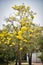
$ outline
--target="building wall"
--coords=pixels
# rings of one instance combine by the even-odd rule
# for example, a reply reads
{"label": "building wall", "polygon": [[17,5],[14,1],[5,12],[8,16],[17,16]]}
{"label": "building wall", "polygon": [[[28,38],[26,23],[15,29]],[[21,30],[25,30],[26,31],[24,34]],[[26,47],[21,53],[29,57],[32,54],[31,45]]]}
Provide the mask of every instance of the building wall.
{"label": "building wall", "polygon": [[[33,53],[32,56],[32,62],[41,62],[40,58],[37,57],[42,53],[39,52],[37,53]],[[27,55],[27,63],[29,59],[28,57],[28,53]]]}
{"label": "building wall", "polygon": [[32,62],[41,62],[41,60],[37,57],[42,53],[38,52],[40,53],[33,53],[32,56]]}

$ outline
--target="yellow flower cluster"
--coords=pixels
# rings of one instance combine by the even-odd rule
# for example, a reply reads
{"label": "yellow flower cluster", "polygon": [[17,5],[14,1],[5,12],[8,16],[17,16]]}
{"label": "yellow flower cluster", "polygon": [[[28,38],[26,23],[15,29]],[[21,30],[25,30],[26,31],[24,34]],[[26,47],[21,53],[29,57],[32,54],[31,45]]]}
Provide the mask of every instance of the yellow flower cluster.
{"label": "yellow flower cluster", "polygon": [[17,38],[22,40],[23,39],[21,35],[16,36]]}
{"label": "yellow flower cluster", "polygon": [[12,39],[8,37],[6,38],[10,41]]}
{"label": "yellow flower cluster", "polygon": [[18,33],[15,31],[14,34],[15,35]]}
{"label": "yellow flower cluster", "polygon": [[25,22],[27,20],[27,16],[26,15],[23,19]]}
{"label": "yellow flower cluster", "polygon": [[22,36],[22,31],[18,31],[18,35],[16,37],[19,39],[23,39]]}
{"label": "yellow flower cluster", "polygon": [[22,20],[22,22],[27,20],[27,16],[25,16]]}
{"label": "yellow flower cluster", "polygon": [[25,39],[22,41],[27,42],[29,42]]}
{"label": "yellow flower cluster", "polygon": [[19,30],[18,35],[22,35],[22,31],[20,31]]}
{"label": "yellow flower cluster", "polygon": [[12,37],[14,35],[10,33],[6,34]]}
{"label": "yellow flower cluster", "polygon": [[30,28],[29,32],[33,33],[33,30],[31,29]]}
{"label": "yellow flower cluster", "polygon": [[20,47],[20,51],[24,48]]}
{"label": "yellow flower cluster", "polygon": [[15,45],[14,41],[13,43],[12,41],[12,45]]}
{"label": "yellow flower cluster", "polygon": [[20,13],[20,12],[18,12],[17,14],[19,17]]}
{"label": "yellow flower cluster", "polygon": [[25,27],[24,25],[21,29],[21,31],[26,31],[27,29],[26,25]]}
{"label": "yellow flower cluster", "polygon": [[40,35],[39,31],[37,34],[36,32],[36,35]]}
{"label": "yellow flower cluster", "polygon": [[42,30],[43,29],[39,27],[38,30]]}
{"label": "yellow flower cluster", "polygon": [[2,33],[0,33],[0,36],[4,37],[4,34]]}
{"label": "yellow flower cluster", "polygon": [[21,24],[22,26],[26,25],[26,21],[22,21]]}
{"label": "yellow flower cluster", "polygon": [[7,44],[6,40],[4,43],[5,44]]}
{"label": "yellow flower cluster", "polygon": [[21,10],[24,11],[24,9],[26,9],[23,3],[21,6],[14,5],[12,8],[16,10],[20,10],[19,11]]}
{"label": "yellow flower cluster", "polygon": [[9,45],[10,43],[11,38],[13,34],[9,33],[8,32],[3,30],[0,34],[1,43]]}
{"label": "yellow flower cluster", "polygon": [[20,6],[15,5],[11,8],[18,10],[20,10]]}
{"label": "yellow flower cluster", "polygon": [[9,45],[11,47],[14,45]]}
{"label": "yellow flower cluster", "polygon": [[13,21],[15,18],[12,16],[10,16],[9,19],[11,21]]}
{"label": "yellow flower cluster", "polygon": [[29,37],[33,37],[33,34],[29,34]]}

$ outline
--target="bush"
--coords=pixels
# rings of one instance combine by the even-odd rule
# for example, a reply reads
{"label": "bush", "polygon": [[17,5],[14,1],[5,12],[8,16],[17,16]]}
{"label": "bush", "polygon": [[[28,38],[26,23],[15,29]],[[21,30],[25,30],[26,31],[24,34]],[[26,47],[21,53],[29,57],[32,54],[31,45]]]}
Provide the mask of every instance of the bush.
{"label": "bush", "polygon": [[39,57],[40,58],[42,63],[43,63],[43,51]]}

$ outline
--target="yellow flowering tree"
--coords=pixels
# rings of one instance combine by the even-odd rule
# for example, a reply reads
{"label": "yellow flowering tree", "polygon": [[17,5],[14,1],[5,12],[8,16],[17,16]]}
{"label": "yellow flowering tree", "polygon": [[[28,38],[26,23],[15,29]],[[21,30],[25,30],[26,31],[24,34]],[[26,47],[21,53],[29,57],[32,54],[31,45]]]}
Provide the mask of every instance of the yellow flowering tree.
{"label": "yellow flowering tree", "polygon": [[[25,46],[27,48],[27,53],[29,53],[29,65],[31,65],[31,59],[33,58],[31,57],[32,55],[31,54],[35,48],[36,49],[36,46],[37,46],[37,40],[40,34],[41,35],[41,28],[37,26],[34,25],[33,22],[32,22],[34,18],[34,15],[35,13],[33,13],[33,11],[31,11],[29,6],[26,6],[23,4],[22,5],[15,5],[11,7],[18,12],[14,13],[14,15],[12,15],[8,18],[5,19],[6,20],[6,22],[10,22],[11,24],[10,28],[9,28],[9,32],[7,34],[4,35],[4,34],[2,35],[2,33],[0,34],[0,36],[4,37],[3,36],[7,36],[7,41],[5,40],[5,44],[8,44],[9,46],[15,46],[15,50],[16,50],[16,65],[17,65],[17,56],[18,56],[18,60],[19,60],[19,65],[21,65],[21,52]],[[14,24],[14,22],[16,23]],[[3,40],[4,41],[4,39]],[[7,28],[7,27],[6,28]],[[6,38],[5,38],[6,39]],[[11,42],[11,43],[10,43]]]}

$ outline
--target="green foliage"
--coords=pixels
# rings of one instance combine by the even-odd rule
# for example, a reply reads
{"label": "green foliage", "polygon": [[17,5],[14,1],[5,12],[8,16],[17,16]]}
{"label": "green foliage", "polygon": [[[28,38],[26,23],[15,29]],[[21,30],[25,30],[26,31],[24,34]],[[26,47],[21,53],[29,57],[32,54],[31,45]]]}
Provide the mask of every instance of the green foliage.
{"label": "green foliage", "polygon": [[9,45],[1,44],[0,45],[0,64],[1,62],[5,62],[9,61],[7,62],[14,60],[15,58],[15,52],[13,48],[8,46]]}
{"label": "green foliage", "polygon": [[38,57],[40,58],[42,63],[43,63],[43,52],[40,53],[42,54]]}
{"label": "green foliage", "polygon": [[40,51],[43,51],[43,35],[41,35],[39,39],[39,43],[38,41],[40,47]]}

